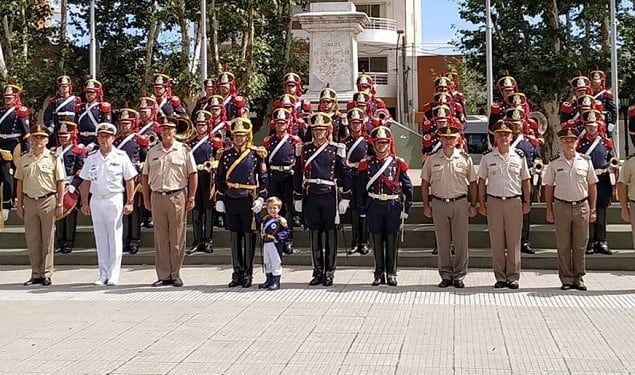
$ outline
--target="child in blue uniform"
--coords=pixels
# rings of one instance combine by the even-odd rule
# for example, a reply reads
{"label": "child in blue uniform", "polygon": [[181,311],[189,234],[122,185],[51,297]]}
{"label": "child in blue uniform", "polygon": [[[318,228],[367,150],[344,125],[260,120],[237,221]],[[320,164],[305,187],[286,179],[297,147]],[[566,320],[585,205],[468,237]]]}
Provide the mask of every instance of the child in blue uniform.
{"label": "child in blue uniform", "polygon": [[280,280],[282,272],[282,253],[289,231],[286,219],[278,214],[282,206],[282,201],[277,197],[273,196],[266,199],[266,205],[267,215],[262,219],[261,230],[261,236],[263,243],[263,261],[266,275],[266,279],[265,283],[259,285],[259,289],[277,290],[280,289]]}

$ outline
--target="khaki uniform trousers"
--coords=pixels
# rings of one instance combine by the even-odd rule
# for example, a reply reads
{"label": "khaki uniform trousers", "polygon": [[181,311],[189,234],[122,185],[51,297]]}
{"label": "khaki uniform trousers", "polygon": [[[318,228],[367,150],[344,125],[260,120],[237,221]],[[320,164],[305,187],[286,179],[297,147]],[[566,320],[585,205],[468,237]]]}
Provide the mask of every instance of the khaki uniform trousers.
{"label": "khaki uniform trousers", "polygon": [[487,201],[487,213],[488,229],[492,254],[492,261],[494,274],[497,281],[510,282],[519,280],[521,268],[521,238],[523,221],[522,202],[520,198],[505,199],[505,200],[488,196]]}
{"label": "khaki uniform trousers", "polygon": [[54,194],[46,198],[37,200],[29,198],[25,195],[23,200],[24,210],[24,221],[26,241],[29,252],[29,258],[32,269],[32,278],[36,278],[51,277],[54,268],[55,212],[57,201],[56,195]]}
{"label": "khaki uniform trousers", "polygon": [[572,284],[576,282],[582,282],[585,274],[585,251],[589,235],[589,215],[590,211],[588,201],[576,205],[555,201],[553,203],[554,217],[559,276],[562,284]]}
{"label": "khaki uniform trousers", "polygon": [[154,223],[155,263],[155,267],[159,280],[172,280],[180,277],[180,271],[185,255],[186,234],[185,189],[172,194],[163,195],[153,192],[151,196],[152,212]]}
{"label": "khaki uniform trousers", "polygon": [[[447,202],[433,198],[430,203],[432,209],[432,213],[438,252],[438,263],[439,273],[443,280],[463,280],[467,273],[468,263],[468,228],[469,222],[468,213],[469,203],[466,197],[452,202]],[[453,242],[455,250],[454,262],[453,263],[450,251],[450,243]]]}
{"label": "khaki uniform trousers", "polygon": [[629,208],[631,221],[632,235],[633,245],[635,249],[635,201],[630,200],[630,206]]}

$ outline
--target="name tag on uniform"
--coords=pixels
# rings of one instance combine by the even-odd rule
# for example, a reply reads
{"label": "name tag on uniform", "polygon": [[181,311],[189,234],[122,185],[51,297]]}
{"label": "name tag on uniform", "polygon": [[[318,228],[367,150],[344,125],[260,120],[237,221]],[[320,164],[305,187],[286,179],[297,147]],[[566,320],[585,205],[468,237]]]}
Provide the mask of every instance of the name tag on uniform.
{"label": "name tag on uniform", "polygon": [[160,158],[156,157],[151,160],[154,161],[155,161],[159,159]]}
{"label": "name tag on uniform", "polygon": [[491,163],[487,166],[490,167],[492,167],[497,165],[497,163]]}
{"label": "name tag on uniform", "polygon": [[510,167],[515,168],[520,167],[520,165],[516,163],[510,163]]}
{"label": "name tag on uniform", "polygon": [[438,164],[433,164],[433,167],[439,167],[442,165]]}
{"label": "name tag on uniform", "polygon": [[564,168],[559,168],[555,170],[559,172],[561,171],[564,171]]}

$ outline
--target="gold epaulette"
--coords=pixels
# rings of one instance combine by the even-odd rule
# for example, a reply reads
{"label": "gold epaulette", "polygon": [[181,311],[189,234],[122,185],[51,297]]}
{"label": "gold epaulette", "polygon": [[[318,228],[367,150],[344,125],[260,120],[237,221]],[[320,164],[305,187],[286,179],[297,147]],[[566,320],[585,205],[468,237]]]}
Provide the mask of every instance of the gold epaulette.
{"label": "gold epaulette", "polygon": [[267,157],[267,149],[262,146],[251,146],[251,149],[255,151],[259,157],[263,159]]}

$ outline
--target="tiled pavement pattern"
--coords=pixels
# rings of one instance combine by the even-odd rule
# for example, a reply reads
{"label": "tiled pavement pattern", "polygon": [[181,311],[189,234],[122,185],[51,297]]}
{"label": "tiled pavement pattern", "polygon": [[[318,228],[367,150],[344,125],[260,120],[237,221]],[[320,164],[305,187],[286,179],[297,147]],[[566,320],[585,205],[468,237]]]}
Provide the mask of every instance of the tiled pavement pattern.
{"label": "tiled pavement pattern", "polygon": [[98,272],[93,268],[58,268],[52,288],[21,286],[29,273],[26,267],[0,267],[0,373],[89,374],[415,374],[635,374],[635,273],[590,273],[586,278],[589,292],[560,291],[555,271],[523,272],[520,291],[494,290],[492,273],[488,270],[470,270],[465,289],[437,289],[438,276],[435,270],[401,269],[398,287],[370,287],[371,270],[358,268],[337,270],[334,288],[308,288],[309,270],[304,267],[284,269],[283,289],[277,292],[225,288],[231,271],[226,267],[187,267],[183,272],[185,288],[147,286],[155,279],[153,266],[125,267],[118,287],[96,287],[91,284]]}

